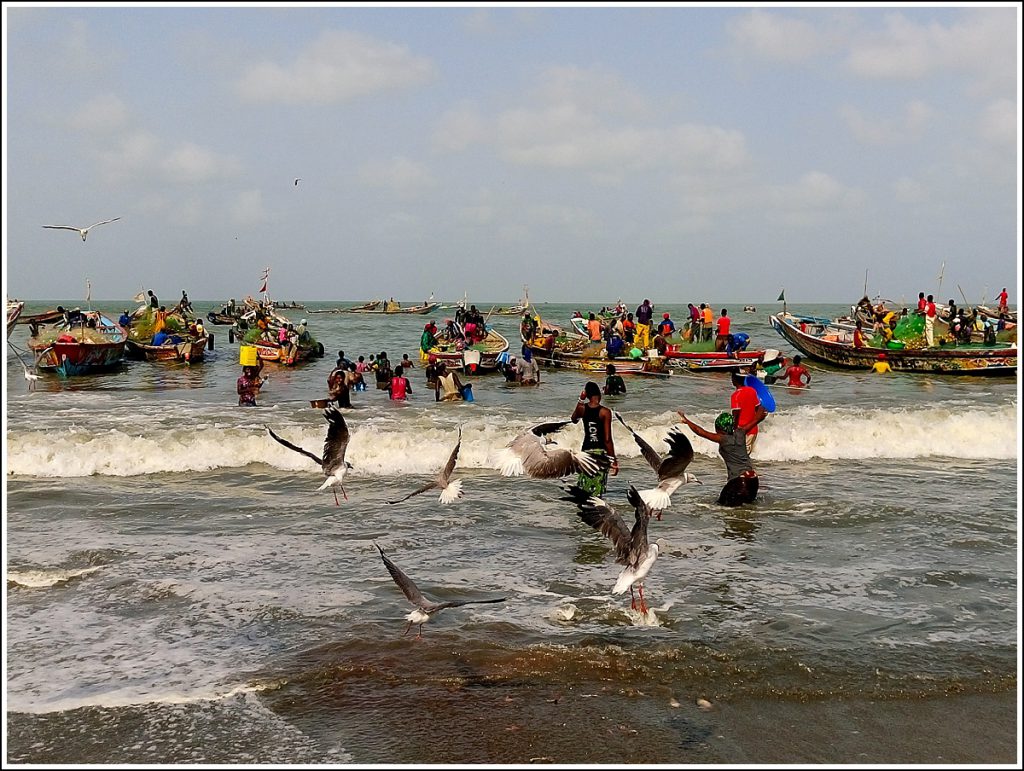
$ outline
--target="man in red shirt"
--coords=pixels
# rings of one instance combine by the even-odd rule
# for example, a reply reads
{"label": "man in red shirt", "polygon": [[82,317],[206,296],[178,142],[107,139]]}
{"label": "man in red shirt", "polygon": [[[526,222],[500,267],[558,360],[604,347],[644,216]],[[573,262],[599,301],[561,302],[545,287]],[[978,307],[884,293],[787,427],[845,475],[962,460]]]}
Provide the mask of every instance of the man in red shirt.
{"label": "man in red shirt", "polygon": [[802,364],[802,357],[799,355],[795,355],[791,364],[778,376],[788,378],[788,386],[796,388],[804,388],[808,386],[811,380],[811,376],[808,370]]}
{"label": "man in red shirt", "polygon": [[1003,313],[1008,311],[1008,296],[1007,289],[1004,287],[1001,292],[998,296],[998,312]]}
{"label": "man in red shirt", "polygon": [[753,423],[746,435],[746,443],[748,454],[752,451],[757,439],[758,425],[769,413],[761,404],[756,392],[753,387],[745,385],[745,374],[737,369],[732,372],[732,382],[736,390],[731,395],[731,406],[733,415],[737,425],[747,425]]}
{"label": "man in red shirt", "polygon": [[925,312],[927,303],[924,293],[920,291],[917,307],[918,312],[923,313]]}
{"label": "man in red shirt", "polygon": [[925,312],[925,335],[928,348],[934,346],[934,326],[936,315],[936,307],[934,302],[933,295],[928,294]]}
{"label": "man in red shirt", "polygon": [[715,351],[724,351],[728,342],[730,332],[731,320],[728,316],[728,310],[723,308],[720,316],[717,321],[717,336],[715,342]]}

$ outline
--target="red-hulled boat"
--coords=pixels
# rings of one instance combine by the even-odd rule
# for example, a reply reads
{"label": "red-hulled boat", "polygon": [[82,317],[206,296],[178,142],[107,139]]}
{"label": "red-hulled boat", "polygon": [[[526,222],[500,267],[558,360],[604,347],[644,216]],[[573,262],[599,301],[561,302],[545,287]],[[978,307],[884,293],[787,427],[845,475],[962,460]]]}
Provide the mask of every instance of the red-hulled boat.
{"label": "red-hulled boat", "polygon": [[98,311],[85,311],[75,310],[67,313],[60,322],[52,326],[40,327],[27,343],[34,354],[37,368],[56,372],[65,377],[104,371],[119,367],[124,360],[127,331],[110,318]]}

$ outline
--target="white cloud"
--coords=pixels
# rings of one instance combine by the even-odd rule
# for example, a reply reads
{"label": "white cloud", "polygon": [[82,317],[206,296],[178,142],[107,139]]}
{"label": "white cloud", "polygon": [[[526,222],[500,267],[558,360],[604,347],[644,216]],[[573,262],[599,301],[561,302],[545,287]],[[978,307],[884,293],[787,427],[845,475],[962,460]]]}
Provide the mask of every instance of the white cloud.
{"label": "white cloud", "polygon": [[805,61],[823,52],[827,44],[824,35],[810,23],[776,13],[758,10],[729,21],[727,32],[736,48],[743,53],[772,61],[790,63]]}
{"label": "white cloud", "polygon": [[237,92],[243,100],[259,103],[317,104],[335,104],[377,92],[410,87],[428,82],[435,76],[435,67],[429,59],[415,56],[404,46],[348,31],[326,31],[297,56],[289,65],[266,61],[250,66],[236,84]]}
{"label": "white cloud", "polygon": [[921,100],[914,100],[905,105],[902,115],[896,118],[867,117],[857,108],[847,105],[840,108],[840,113],[854,138],[865,144],[878,145],[890,145],[919,139],[933,116],[933,110]]}
{"label": "white cloud", "polygon": [[883,30],[864,35],[852,43],[847,60],[847,67],[856,74],[871,78],[914,79],[939,72],[960,72],[979,76],[982,87],[1006,86],[1014,82],[1015,73],[1005,66],[1005,62],[1017,60],[1015,11],[1011,8],[974,11],[965,9],[963,18],[947,26],[934,22],[919,24],[898,13],[887,14]]}
{"label": "white cloud", "polygon": [[487,123],[476,109],[468,105],[463,105],[442,114],[432,135],[432,143],[435,149],[442,151],[458,152],[465,149],[471,145],[483,141],[487,136]]}
{"label": "white cloud", "polygon": [[240,170],[241,164],[233,157],[216,153],[206,148],[190,143],[186,143],[174,149],[161,159],[159,166],[169,181],[184,183],[196,183],[233,176]]}
{"label": "white cloud", "polygon": [[617,73],[601,67],[582,68],[575,66],[554,66],[546,69],[539,77],[537,86],[526,98],[543,105],[554,106],[571,104],[582,111],[626,117],[636,120],[650,109],[646,99]]}
{"label": "white cloud", "polygon": [[788,224],[801,226],[815,224],[832,214],[842,214],[858,208],[863,205],[865,198],[863,192],[855,188],[846,187],[829,175],[822,172],[815,171],[804,174],[795,184],[774,186],[767,191],[767,204],[770,208],[768,215]]}
{"label": "white cloud", "polygon": [[1010,99],[1000,99],[988,105],[982,115],[979,127],[980,136],[987,141],[996,144],[1000,144],[1012,147],[1016,144],[1018,127],[1016,106]]}
{"label": "white cloud", "polygon": [[401,198],[412,198],[436,184],[432,175],[425,165],[405,157],[397,156],[385,161],[367,161],[359,170],[360,177],[366,185],[389,189]]}
{"label": "white cloud", "polygon": [[904,203],[918,203],[922,202],[926,199],[927,195],[926,191],[923,185],[917,181],[907,176],[903,176],[894,181],[892,186],[894,198],[898,201]]}
{"label": "white cloud", "polygon": [[266,220],[267,215],[263,205],[262,191],[255,189],[242,191],[229,208],[229,216],[234,223],[241,225],[252,225]]}
{"label": "white cloud", "polygon": [[89,132],[102,133],[110,133],[125,128],[128,122],[128,113],[126,105],[115,95],[107,93],[92,98],[74,113],[70,121],[72,128]]}

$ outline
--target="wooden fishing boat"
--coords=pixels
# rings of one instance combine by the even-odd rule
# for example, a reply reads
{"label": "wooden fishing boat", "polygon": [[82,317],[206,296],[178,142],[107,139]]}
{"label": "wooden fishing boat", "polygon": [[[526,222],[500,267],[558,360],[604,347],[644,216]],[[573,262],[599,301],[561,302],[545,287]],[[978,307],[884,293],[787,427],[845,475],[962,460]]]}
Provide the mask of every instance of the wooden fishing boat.
{"label": "wooden fishing boat", "polygon": [[30,324],[41,325],[52,324],[60,321],[64,316],[64,311],[54,309],[34,314],[21,314],[17,320],[16,324]]}
{"label": "wooden fishing boat", "polygon": [[617,374],[624,375],[657,374],[668,375],[667,358],[644,356],[638,359],[622,357],[610,358],[593,354],[587,351],[581,352],[559,351],[549,352],[531,346],[534,358],[541,364],[557,368],[571,369],[604,374],[609,364],[614,364]]}
{"label": "wooden fishing boat", "polygon": [[486,327],[486,335],[483,340],[467,345],[462,333],[462,326],[453,322],[452,326],[457,334],[451,338],[445,330],[438,337],[438,344],[425,352],[421,352],[421,357],[433,355],[440,361],[445,362],[449,369],[458,368],[469,374],[492,372],[498,369],[499,357],[509,349],[509,340],[492,327]]}
{"label": "wooden fishing boat", "polygon": [[214,325],[232,325],[236,323],[239,317],[238,316],[220,312],[210,311],[207,315],[207,320]]}
{"label": "wooden fishing boat", "polygon": [[440,307],[441,303],[434,302],[416,306],[409,306],[403,309],[397,302],[391,301],[384,306],[383,313],[390,314],[417,314],[424,315],[432,312]]}
{"label": "wooden fishing boat", "polygon": [[1017,366],[1017,349],[1001,345],[991,346],[972,344],[961,345],[949,344],[933,347],[913,347],[905,341],[895,340],[885,346],[854,347],[849,327],[836,325],[828,321],[783,312],[768,317],[772,327],[786,340],[805,355],[813,359],[842,368],[868,370],[883,352],[893,371],[941,374],[972,374],[1015,375]]}
{"label": "wooden fishing boat", "polygon": [[36,367],[42,370],[54,371],[64,377],[89,374],[110,370],[121,366],[124,359],[127,336],[126,330],[110,318],[98,311],[80,311],[76,309],[55,325],[39,327],[27,343],[35,356]]}
{"label": "wooden fishing boat", "polygon": [[[736,368],[749,366],[762,359],[764,350],[754,350],[738,351],[731,354],[713,350],[713,342],[694,344],[694,349],[688,349],[682,346],[670,345],[665,355],[669,367],[697,371],[731,370]],[[699,350],[706,345],[709,350]]]}
{"label": "wooden fishing boat", "polygon": [[264,361],[276,363],[288,366],[292,366],[313,359],[323,357],[324,353],[323,345],[317,341],[304,345],[299,345],[294,356],[288,357],[288,346],[282,346],[276,342],[258,339],[252,342],[247,342],[243,344],[256,347],[258,358]]}
{"label": "wooden fishing boat", "polygon": [[[158,313],[150,307],[142,306],[133,313],[127,331],[126,355],[133,360],[190,362],[202,362],[210,342],[210,336],[194,316],[175,309],[164,315],[162,324],[158,323]],[[157,344],[155,335],[161,330],[167,337]]]}
{"label": "wooden fishing boat", "polygon": [[7,337],[9,338],[24,308],[24,302],[17,300],[7,300]]}
{"label": "wooden fishing boat", "polygon": [[374,300],[362,305],[340,309],[340,312],[370,312],[376,310],[381,306],[382,302],[381,300]]}

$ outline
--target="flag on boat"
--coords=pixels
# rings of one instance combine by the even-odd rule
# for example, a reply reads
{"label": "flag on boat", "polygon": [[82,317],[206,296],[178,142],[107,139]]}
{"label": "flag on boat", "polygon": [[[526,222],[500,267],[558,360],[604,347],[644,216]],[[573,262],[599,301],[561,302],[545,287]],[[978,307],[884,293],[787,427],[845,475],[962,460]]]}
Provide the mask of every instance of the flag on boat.
{"label": "flag on boat", "polygon": [[143,290],[136,294],[133,298],[134,301],[140,303],[145,302],[146,298],[145,290]]}
{"label": "flag on boat", "polygon": [[87,292],[86,299],[87,301],[91,301],[91,282],[88,278],[86,282],[87,284]]}
{"label": "flag on boat", "polygon": [[263,284],[261,289],[259,291],[264,294],[267,290],[267,286],[270,270],[268,266],[263,272],[261,281],[262,280]]}
{"label": "flag on boat", "polygon": [[779,298],[778,296],[777,301],[785,301],[784,292],[784,288],[780,293]]}

